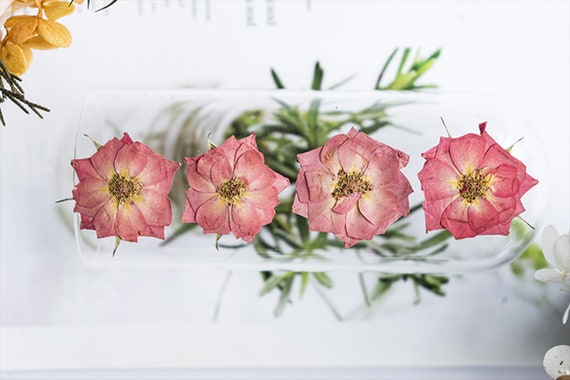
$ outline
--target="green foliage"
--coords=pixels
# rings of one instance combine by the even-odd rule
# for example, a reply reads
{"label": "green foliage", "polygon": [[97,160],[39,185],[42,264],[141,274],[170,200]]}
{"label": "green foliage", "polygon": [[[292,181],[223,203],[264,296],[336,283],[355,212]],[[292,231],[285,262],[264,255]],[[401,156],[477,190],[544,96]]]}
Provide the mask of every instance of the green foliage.
{"label": "green foliage", "polygon": [[2,106],[6,100],[10,100],[14,104],[20,108],[25,113],[30,115],[30,111],[36,114],[39,118],[43,119],[43,115],[39,112],[49,112],[50,110],[43,106],[26,99],[23,88],[21,85],[21,78],[9,72],[0,59],[0,122],[4,126],[6,125],[3,113],[2,112]]}
{"label": "green foliage", "polygon": [[424,59],[420,57],[420,52],[418,49],[411,64],[407,69],[405,68],[411,49],[409,48],[405,48],[402,54],[395,77],[389,84],[383,87],[380,84],[390,64],[397,53],[399,49],[395,49],[386,61],[380,73],[375,85],[375,90],[415,90],[427,88],[433,88],[437,86],[431,84],[425,85],[416,85],[416,81],[431,68],[439,56],[440,56],[441,50],[439,49],[432,53],[428,58]]}
{"label": "green foliage", "polygon": [[391,289],[394,284],[401,281],[407,282],[409,279],[413,284],[416,296],[413,304],[418,304],[421,300],[420,289],[423,289],[439,296],[443,296],[446,294],[441,287],[449,282],[449,278],[441,275],[425,274],[386,274],[378,276],[378,281],[371,296],[371,300],[375,300],[378,299]]}

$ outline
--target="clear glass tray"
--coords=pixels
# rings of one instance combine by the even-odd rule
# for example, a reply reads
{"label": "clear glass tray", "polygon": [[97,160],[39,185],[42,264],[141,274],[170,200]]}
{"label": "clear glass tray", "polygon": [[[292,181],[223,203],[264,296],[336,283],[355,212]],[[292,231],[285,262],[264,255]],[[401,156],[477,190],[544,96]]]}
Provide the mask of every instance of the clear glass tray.
{"label": "clear glass tray", "polygon": [[[547,185],[540,177],[547,169],[540,142],[526,123],[523,113],[513,108],[505,101],[485,94],[463,93],[448,93],[316,91],[291,91],[287,90],[257,91],[202,89],[130,90],[101,89],[90,92],[85,101],[78,127],[76,143],[76,158],[90,157],[96,150],[87,135],[102,144],[127,132],[134,141],[144,142],[167,158],[182,162],[184,156],[202,155],[208,148],[208,139],[219,145],[229,125],[237,119],[252,124],[270,121],[273,113],[285,103],[304,113],[318,101],[322,117],[339,117],[339,112],[360,113],[364,110],[380,112],[390,124],[373,133],[372,137],[410,155],[410,162],[403,170],[414,190],[410,197],[410,206],[418,205],[424,200],[417,174],[425,162],[420,154],[438,144],[440,136],[446,136],[442,117],[454,138],[469,133],[478,133],[478,123],[487,121],[487,132],[505,149],[521,138],[511,152],[528,167],[528,173],[540,182],[522,198],[526,211],[521,215],[525,221],[515,218],[509,236],[482,236],[460,240],[448,239],[427,249],[413,252],[399,252],[381,255],[361,249],[330,249],[319,253],[319,257],[298,255],[293,259],[284,252],[273,252],[262,258],[250,243],[238,249],[215,248],[215,235],[204,235],[198,227],[165,244],[161,240],[143,237],[136,243],[122,242],[116,255],[112,256],[115,238],[96,239],[94,230],[79,230],[79,214],[75,219],[75,232],[79,253],[86,264],[94,265],[181,266],[212,266],[230,269],[312,271],[350,270],[401,273],[461,273],[495,268],[517,257],[532,241],[546,211]],[[167,240],[180,225],[180,215],[184,200],[184,165],[177,175],[171,195],[174,211],[173,224],[166,229]],[[418,243],[436,235],[438,231],[426,233],[423,210],[419,209],[406,219],[405,233],[415,237]],[[226,244],[241,244],[231,236],[223,236]],[[341,132],[347,132],[352,125],[348,122]]]}

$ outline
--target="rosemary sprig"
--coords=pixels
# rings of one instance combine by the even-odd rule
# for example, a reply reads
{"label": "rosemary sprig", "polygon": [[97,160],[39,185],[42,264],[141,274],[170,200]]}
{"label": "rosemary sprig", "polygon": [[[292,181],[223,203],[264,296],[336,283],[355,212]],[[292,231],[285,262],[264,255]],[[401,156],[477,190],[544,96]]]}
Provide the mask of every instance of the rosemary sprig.
{"label": "rosemary sprig", "polygon": [[25,114],[30,114],[30,110],[40,118],[43,119],[41,112],[49,112],[50,110],[46,107],[26,99],[24,90],[21,84],[22,81],[20,77],[13,74],[8,71],[0,59],[0,121],[4,127],[6,124],[1,106],[3,105],[6,100],[9,100],[21,109]]}

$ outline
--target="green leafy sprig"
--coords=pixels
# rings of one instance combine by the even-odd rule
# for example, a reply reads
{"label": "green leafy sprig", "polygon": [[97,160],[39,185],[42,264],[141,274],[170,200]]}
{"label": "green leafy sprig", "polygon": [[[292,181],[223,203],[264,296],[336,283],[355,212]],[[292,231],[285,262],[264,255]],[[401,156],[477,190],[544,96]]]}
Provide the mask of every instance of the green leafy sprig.
{"label": "green leafy sprig", "polygon": [[441,50],[439,49],[432,53],[428,58],[424,59],[420,57],[420,52],[418,49],[409,68],[404,69],[411,51],[411,48],[405,48],[402,54],[395,77],[389,84],[383,87],[380,84],[389,66],[399,49],[395,49],[387,59],[379,75],[375,85],[375,90],[416,90],[428,88],[433,88],[438,87],[434,84],[420,85],[415,85],[417,80],[430,69],[440,55]]}
{"label": "green leafy sprig", "polygon": [[41,112],[50,112],[48,108],[31,101],[26,98],[21,82],[22,81],[20,77],[9,72],[0,59],[0,121],[4,127],[6,124],[2,110],[2,106],[6,100],[10,100],[14,104],[20,108],[25,114],[30,114],[30,111],[36,114],[39,118],[43,119]]}

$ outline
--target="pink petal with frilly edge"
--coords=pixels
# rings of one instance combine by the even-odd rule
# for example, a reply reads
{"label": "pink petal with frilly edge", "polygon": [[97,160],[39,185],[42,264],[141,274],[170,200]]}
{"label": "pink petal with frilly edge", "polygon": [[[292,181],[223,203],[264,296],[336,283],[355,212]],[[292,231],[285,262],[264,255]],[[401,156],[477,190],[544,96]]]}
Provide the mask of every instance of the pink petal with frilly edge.
{"label": "pink petal with frilly edge", "polygon": [[467,134],[459,138],[452,139],[449,144],[449,153],[454,165],[462,174],[466,174],[470,170],[476,169],[480,167],[481,161],[486,150],[486,146],[484,141],[480,136],[473,134]]}
{"label": "pink petal with frilly edge", "polygon": [[229,217],[229,209],[227,205],[217,197],[212,197],[204,203],[197,207],[196,212],[195,220],[203,229],[204,233],[209,234],[207,233],[227,234],[231,232]]}

